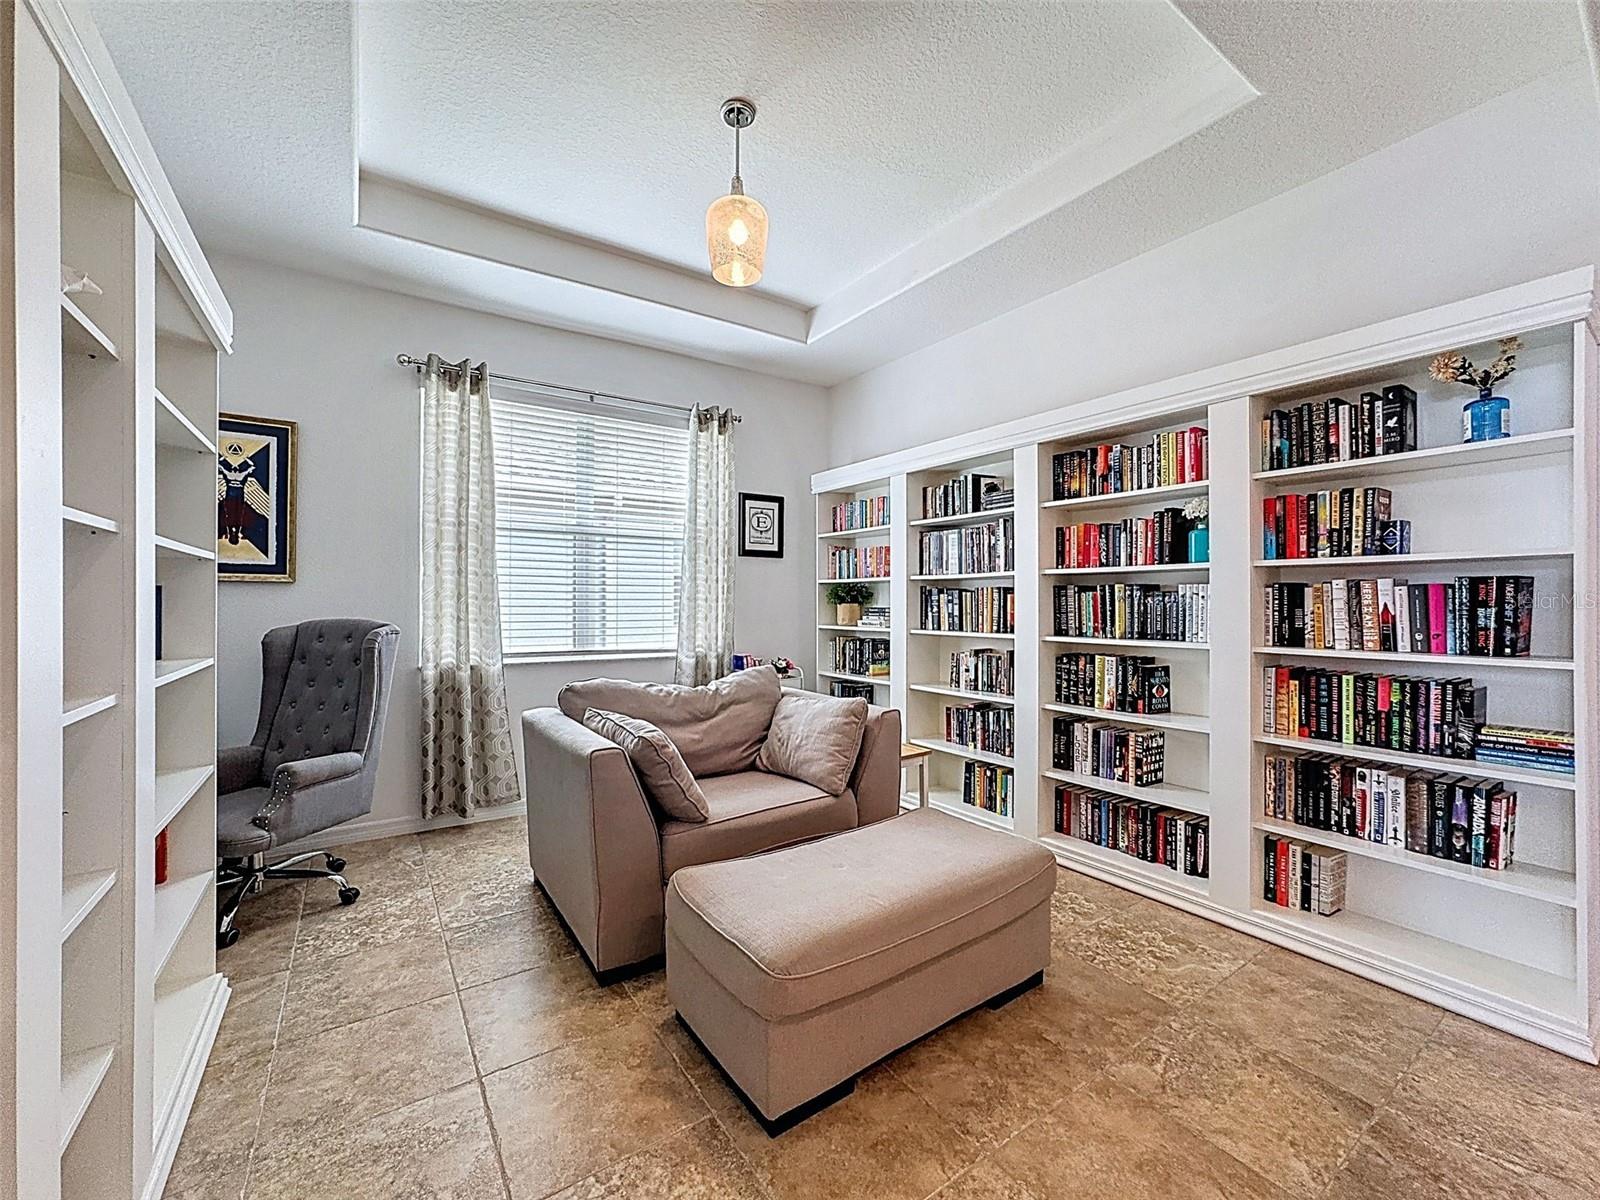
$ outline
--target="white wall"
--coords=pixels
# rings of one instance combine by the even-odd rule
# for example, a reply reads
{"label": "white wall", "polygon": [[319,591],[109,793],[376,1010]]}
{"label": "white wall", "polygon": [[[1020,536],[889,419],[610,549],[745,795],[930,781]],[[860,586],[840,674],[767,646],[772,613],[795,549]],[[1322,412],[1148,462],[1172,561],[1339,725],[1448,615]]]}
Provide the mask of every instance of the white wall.
{"label": "white wall", "polygon": [[[809,474],[825,465],[827,408],[824,390],[668,353],[500,318],[237,258],[216,255],[211,259],[236,315],[236,351],[222,363],[222,410],[296,420],[299,424],[297,581],[293,585],[228,582],[219,584],[219,734],[224,744],[247,741],[253,731],[259,697],[259,640],[267,628],[314,617],[357,616],[391,620],[403,630],[374,811],[363,823],[395,830],[420,815],[418,647],[418,412],[415,374],[394,363],[399,352],[487,360],[492,370],[673,403],[730,405],[744,417],[736,436],[739,488],[786,496],[787,552],[782,560],[739,558],[736,597],[738,647],[750,653],[789,655],[811,672],[814,649]],[[548,704],[566,680],[601,673],[640,679],[671,680],[670,660],[508,666],[510,711]]]}
{"label": "white wall", "polygon": [[1575,68],[1500,98],[1218,223],[839,385],[831,391],[832,466],[1080,402],[1600,260],[1600,144],[1593,84],[1585,69]]}

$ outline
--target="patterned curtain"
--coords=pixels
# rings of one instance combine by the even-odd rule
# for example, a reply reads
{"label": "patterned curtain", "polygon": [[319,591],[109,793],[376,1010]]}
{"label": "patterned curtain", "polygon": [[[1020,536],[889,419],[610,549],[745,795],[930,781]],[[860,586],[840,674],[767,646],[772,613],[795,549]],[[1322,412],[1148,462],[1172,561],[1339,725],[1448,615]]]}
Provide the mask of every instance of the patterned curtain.
{"label": "patterned curtain", "polygon": [[733,435],[736,421],[731,409],[697,407],[691,415],[688,493],[682,563],[681,596],[675,678],[679,684],[700,685],[726,674],[733,650],[734,628],[733,611],[736,505]]}
{"label": "patterned curtain", "polygon": [[449,812],[469,817],[476,809],[518,801],[519,791],[504,683],[495,546],[495,503],[492,442],[486,365],[473,370],[467,361],[451,368],[430,354],[422,379],[423,458],[422,475],[422,809],[428,819]]}

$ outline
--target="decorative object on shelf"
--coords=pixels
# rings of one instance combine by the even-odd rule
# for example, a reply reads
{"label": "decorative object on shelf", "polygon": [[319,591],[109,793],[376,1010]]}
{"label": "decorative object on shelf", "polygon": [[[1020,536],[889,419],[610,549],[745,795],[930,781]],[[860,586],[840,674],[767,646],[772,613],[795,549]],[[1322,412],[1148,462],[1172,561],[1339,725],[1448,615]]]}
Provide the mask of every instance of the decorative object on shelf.
{"label": "decorative object on shelf", "polygon": [[829,585],[825,594],[827,603],[835,606],[835,623],[842,626],[855,626],[860,620],[863,605],[872,597],[870,585],[858,582],[841,582]]}
{"label": "decorative object on shelf", "polygon": [[168,881],[169,875],[169,828],[163,828],[156,836],[154,844],[154,880],[155,886],[160,887]]}
{"label": "decorative object on shelf", "polygon": [[60,268],[61,292],[65,295],[103,295],[103,289],[86,273],[66,263],[62,263]]}
{"label": "decorative object on shelf", "polygon": [[1205,497],[1197,497],[1188,501],[1183,507],[1183,515],[1190,523],[1188,534],[1188,562],[1197,564],[1209,562],[1209,499]]}
{"label": "decorative object on shelf", "polygon": [[783,656],[777,656],[770,658],[762,658],[756,655],[735,653],[731,657],[731,670],[735,672],[770,664],[777,672],[780,678],[804,678],[804,673],[793,660]]}
{"label": "decorative object on shelf", "polygon": [[747,557],[782,558],[784,551],[784,496],[739,492],[739,555]]}
{"label": "decorative object on shelf", "polygon": [[1477,388],[1479,398],[1464,405],[1462,413],[1462,442],[1479,442],[1511,436],[1510,400],[1494,394],[1494,386],[1515,371],[1517,353],[1524,349],[1520,338],[1514,336],[1499,339],[1499,357],[1486,367],[1478,369],[1460,350],[1441,353],[1430,363],[1429,374],[1437,381],[1460,383]]}
{"label": "decorative object on shelf", "polygon": [[749,287],[762,278],[768,229],[768,214],[760,201],[745,195],[740,170],[740,132],[754,122],[757,108],[749,99],[735,97],[725,101],[721,109],[722,120],[735,131],[735,164],[728,194],[712,202],[706,213],[707,248],[713,278],[730,287]]}
{"label": "decorative object on shelf", "polygon": [[218,580],[294,582],[295,554],[297,422],[233,414],[218,414],[217,541]]}

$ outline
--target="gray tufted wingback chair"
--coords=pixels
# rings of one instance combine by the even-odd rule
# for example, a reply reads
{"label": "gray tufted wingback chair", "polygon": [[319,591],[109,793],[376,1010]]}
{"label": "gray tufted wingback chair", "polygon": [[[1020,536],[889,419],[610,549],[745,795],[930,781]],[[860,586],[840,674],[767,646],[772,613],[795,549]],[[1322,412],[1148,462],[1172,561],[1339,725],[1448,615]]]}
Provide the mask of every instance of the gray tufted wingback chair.
{"label": "gray tufted wingback chair", "polygon": [[[327,878],[338,884],[341,903],[352,904],[361,893],[341,875],[345,862],[325,850],[311,851],[268,865],[270,852],[371,811],[398,631],[392,624],[360,619],[331,619],[271,629],[262,639],[262,687],[258,725],[250,744],[219,750],[217,851],[221,864],[218,883],[227,890],[219,911],[218,946],[227,947],[239,939],[234,917],[244,896],[260,891],[268,878]],[[326,859],[326,869],[299,867],[317,856]]]}

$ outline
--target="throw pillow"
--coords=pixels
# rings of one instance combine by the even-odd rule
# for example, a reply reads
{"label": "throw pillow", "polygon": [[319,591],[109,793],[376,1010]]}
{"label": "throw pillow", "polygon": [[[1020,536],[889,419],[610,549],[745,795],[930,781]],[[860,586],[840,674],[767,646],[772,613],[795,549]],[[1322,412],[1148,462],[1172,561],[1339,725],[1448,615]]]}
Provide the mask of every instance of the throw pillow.
{"label": "throw pillow", "polygon": [[599,678],[569,683],[558,693],[557,704],[564,714],[580,723],[589,708],[624,714],[652,723],[669,738],[695,777],[726,774],[750,769],[765,738],[782,689],[776,670],[769,665],[737,672],[700,687],[647,683]]}
{"label": "throw pillow", "polygon": [[647,721],[622,714],[591,708],[584,714],[583,724],[594,732],[617,744],[629,758],[651,799],[672,819],[700,824],[708,818],[709,809],[704,795],[672,741],[660,730]]}
{"label": "throw pillow", "polygon": [[805,691],[785,690],[776,708],[768,735],[756,758],[757,769],[800,779],[835,796],[845,790],[861,746],[869,708],[865,698],[838,698]]}

